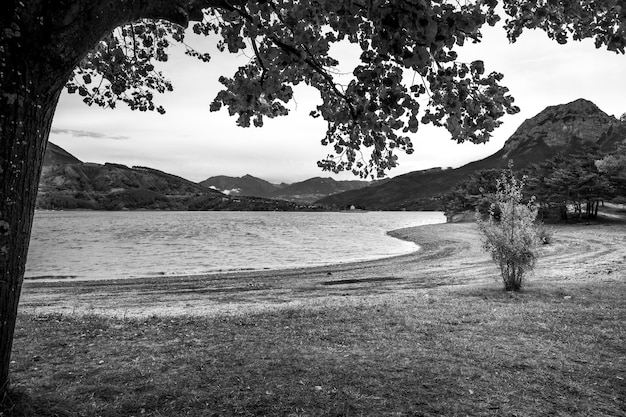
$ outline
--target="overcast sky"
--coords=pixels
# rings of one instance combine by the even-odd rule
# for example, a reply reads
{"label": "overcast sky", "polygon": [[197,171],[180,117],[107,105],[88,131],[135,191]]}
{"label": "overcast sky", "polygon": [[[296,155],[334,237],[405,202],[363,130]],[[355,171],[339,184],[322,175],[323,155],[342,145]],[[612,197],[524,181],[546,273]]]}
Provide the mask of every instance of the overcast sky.
{"label": "overcast sky", "polygon": [[[307,116],[318,103],[317,93],[304,87],[296,89],[295,102],[290,104],[290,116],[265,121],[264,128],[239,128],[225,110],[215,113],[209,112],[209,106],[220,87],[218,76],[233,74],[237,66],[247,61],[247,56],[214,53],[209,64],[202,63],[175,50],[162,70],[173,82],[176,91],[157,97],[157,101],[167,109],[167,114],[132,112],[120,104],[116,111],[85,106],[77,95],[64,94],[61,98],[53,124],[50,140],[85,162],[111,162],[152,167],[197,182],[216,175],[242,176],[248,174],[274,182],[294,182],[317,176],[333,176],[317,168],[316,161],[326,156],[330,150],[319,144],[325,133],[325,122]],[[522,112],[506,118],[488,145],[458,144],[450,140],[446,130],[423,125],[412,138],[415,148],[413,156],[400,156],[400,166],[390,172],[390,176],[433,167],[456,167],[495,153],[524,120],[532,117],[549,105],[562,104],[581,98],[592,101],[608,114],[618,116],[626,112],[626,57],[604,50],[596,50],[592,41],[558,45],[541,32],[527,32],[514,44],[509,44],[503,30],[488,28],[482,44],[465,46],[458,51],[461,62],[484,59],[487,71],[498,71],[506,75],[502,83],[509,87]],[[355,179],[352,175],[343,174],[335,179]],[[198,42],[215,43],[214,39],[201,38]]]}

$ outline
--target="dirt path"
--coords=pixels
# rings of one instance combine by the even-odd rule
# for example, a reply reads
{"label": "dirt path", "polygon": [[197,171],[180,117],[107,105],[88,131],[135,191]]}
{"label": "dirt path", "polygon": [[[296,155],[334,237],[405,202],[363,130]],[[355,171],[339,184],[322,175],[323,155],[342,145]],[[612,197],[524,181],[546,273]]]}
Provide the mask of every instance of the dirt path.
{"label": "dirt path", "polygon": [[[157,314],[179,314],[204,315],[245,313],[270,309],[323,305],[331,302],[348,303],[364,297],[393,296],[408,292],[422,291],[469,284],[499,286],[494,280],[498,275],[497,269],[487,254],[482,250],[479,236],[474,223],[431,225],[399,230],[391,234],[396,237],[416,242],[422,249],[416,253],[382,260],[314,268],[185,277],[86,282],[61,282],[57,283],[25,282],[21,302],[21,311],[28,312],[90,313],[120,316],[141,316]],[[554,242],[541,248],[541,255],[534,275],[530,277],[529,286],[549,284],[583,283],[592,280],[625,280],[626,224],[601,224],[586,226],[582,225],[554,227]]]}

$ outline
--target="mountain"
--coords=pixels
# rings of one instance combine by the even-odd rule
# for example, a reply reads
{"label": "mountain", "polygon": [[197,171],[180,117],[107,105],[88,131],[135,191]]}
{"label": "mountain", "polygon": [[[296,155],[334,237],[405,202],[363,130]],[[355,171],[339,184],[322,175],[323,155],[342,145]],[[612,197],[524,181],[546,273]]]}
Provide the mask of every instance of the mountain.
{"label": "mountain", "polygon": [[607,137],[608,130],[614,125],[620,124],[617,119],[604,113],[593,103],[587,100],[581,99],[567,104],[548,107],[534,117],[523,122],[515,132],[507,141],[502,150],[502,159],[513,159],[523,165],[526,161],[539,162],[557,153],[579,145],[585,142],[589,142],[598,144]]}
{"label": "mountain", "polygon": [[248,175],[241,177],[214,176],[199,183],[206,187],[213,188],[229,195],[250,196],[262,197],[290,201],[305,204],[310,204],[319,199],[329,195],[362,188],[370,185],[371,183],[367,181],[337,181],[331,178],[325,178],[317,177],[290,184],[274,184],[264,180]]}
{"label": "mountain", "polygon": [[217,176],[211,177],[199,183],[201,185],[208,188],[213,188],[229,195],[250,196],[263,197],[267,198],[271,197],[271,195],[285,185],[278,185],[250,175],[246,175],[242,177]]}
{"label": "mountain", "polygon": [[135,166],[131,168],[124,165],[112,163],[99,164],[82,162],[58,146],[49,143],[46,153],[38,190],[37,207],[41,209],[80,209],[111,210],[140,209],[171,210],[295,210],[301,208],[296,204],[259,198],[232,197],[182,178],[152,168]]}
{"label": "mountain", "polygon": [[317,200],[326,196],[352,190],[361,189],[370,185],[368,181],[337,181],[331,178],[316,177],[300,182],[294,183],[274,192],[271,196],[274,198],[304,203],[312,203]]}
{"label": "mountain", "polygon": [[55,143],[48,142],[46,151],[44,157],[44,166],[47,166],[59,164],[73,164],[82,163],[79,159],[69,153],[60,147],[54,144]]}
{"label": "mountain", "polygon": [[315,203],[343,207],[354,205],[361,208],[383,210],[439,210],[437,196],[451,190],[456,183],[477,170],[495,168],[505,168],[509,160],[513,160],[516,168],[521,169],[533,163],[539,163],[559,153],[569,153],[586,143],[595,143],[605,150],[609,149],[625,137],[626,126],[615,118],[604,113],[593,103],[587,100],[580,99],[567,104],[548,107],[534,117],[523,122],[515,132],[506,142],[501,150],[486,158],[455,169],[434,169],[413,172],[393,178],[382,184],[374,185],[366,189],[349,191],[320,199]]}
{"label": "mountain", "polygon": [[212,192],[217,198],[220,193],[205,188],[185,179],[146,167],[129,167],[119,164],[107,163],[103,165],[94,163],[74,163],[70,161],[59,163],[60,159],[50,158],[45,162],[40,180],[37,202],[38,208],[127,209],[149,208],[154,209],[184,209],[185,199]]}

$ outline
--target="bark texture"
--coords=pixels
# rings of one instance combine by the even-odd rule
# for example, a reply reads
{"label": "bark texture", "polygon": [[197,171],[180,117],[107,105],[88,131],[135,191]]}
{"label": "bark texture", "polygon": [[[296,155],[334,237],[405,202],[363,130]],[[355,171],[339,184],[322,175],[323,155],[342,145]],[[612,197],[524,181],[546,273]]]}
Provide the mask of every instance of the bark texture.
{"label": "bark texture", "polygon": [[202,18],[201,7],[218,7],[226,5],[224,1],[194,0],[37,0],[25,1],[3,0],[0,4],[0,264],[0,403],[4,400],[9,388],[9,367],[19,300],[23,280],[41,168],[53,117],[61,91],[75,67],[98,42],[116,27],[143,18],[165,19],[185,26],[189,20]]}
{"label": "bark texture", "polygon": [[6,388],[8,381],[8,368],[19,299],[27,254],[40,172],[51,123],[60,90],[44,92],[42,86],[32,81],[32,74],[27,68],[21,68],[22,71],[11,71],[10,75],[3,77],[3,81],[8,81],[16,86],[15,90],[7,94],[6,89],[0,99],[0,133],[2,140],[0,147],[0,174],[3,178],[0,194],[0,388]]}

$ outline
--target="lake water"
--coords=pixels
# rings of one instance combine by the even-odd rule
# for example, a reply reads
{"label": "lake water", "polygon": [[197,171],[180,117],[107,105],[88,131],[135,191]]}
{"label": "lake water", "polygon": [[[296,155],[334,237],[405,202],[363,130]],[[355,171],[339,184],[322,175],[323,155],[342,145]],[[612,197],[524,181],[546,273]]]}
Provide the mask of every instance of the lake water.
{"label": "lake water", "polygon": [[35,216],[26,272],[26,279],[101,279],[204,274],[225,271],[273,269],[308,266],[317,266],[374,259],[409,253],[418,249],[415,244],[390,237],[385,232],[406,227],[445,222],[443,213],[433,212],[162,212],[98,212],[84,211],[60,212],[38,211]]}

